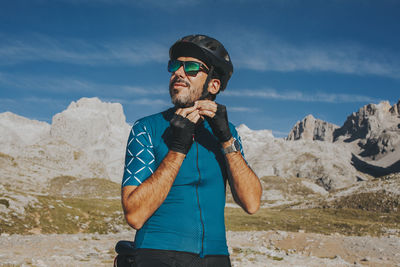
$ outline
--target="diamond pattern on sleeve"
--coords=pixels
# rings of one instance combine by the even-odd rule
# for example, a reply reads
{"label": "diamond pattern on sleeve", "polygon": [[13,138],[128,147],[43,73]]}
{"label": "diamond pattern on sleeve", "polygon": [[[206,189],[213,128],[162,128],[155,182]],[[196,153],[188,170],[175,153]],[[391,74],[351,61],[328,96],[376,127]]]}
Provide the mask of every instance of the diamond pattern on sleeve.
{"label": "diamond pattern on sleeve", "polygon": [[231,129],[233,137],[237,140],[240,146],[240,151],[247,165],[249,165],[245,157],[242,143],[241,139],[239,135],[236,130],[235,128],[232,132],[232,129]]}
{"label": "diamond pattern on sleeve", "polygon": [[128,140],[125,159],[124,173],[122,182],[122,186],[133,185],[138,186],[144,181],[153,173],[155,168],[155,164],[154,149],[151,137],[144,124],[138,121],[132,127]]}

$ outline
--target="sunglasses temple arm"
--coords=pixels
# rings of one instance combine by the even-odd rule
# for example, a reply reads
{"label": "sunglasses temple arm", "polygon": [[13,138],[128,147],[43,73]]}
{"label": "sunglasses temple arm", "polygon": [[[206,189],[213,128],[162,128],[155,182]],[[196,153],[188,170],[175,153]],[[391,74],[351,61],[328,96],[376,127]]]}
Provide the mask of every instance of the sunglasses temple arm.
{"label": "sunglasses temple arm", "polygon": [[214,70],[214,66],[211,66],[209,70],[207,78],[203,86],[203,92],[201,97],[200,100],[204,100],[205,99],[210,95],[208,91],[208,85],[213,75]]}

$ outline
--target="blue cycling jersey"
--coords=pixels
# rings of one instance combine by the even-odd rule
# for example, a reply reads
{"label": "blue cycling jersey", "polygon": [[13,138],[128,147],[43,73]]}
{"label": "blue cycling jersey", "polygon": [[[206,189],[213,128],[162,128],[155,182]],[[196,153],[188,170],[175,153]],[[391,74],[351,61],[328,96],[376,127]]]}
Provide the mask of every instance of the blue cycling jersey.
{"label": "blue cycling jersey", "polygon": [[[208,123],[205,121],[196,127],[194,142],[183,163],[166,199],[162,204],[137,232],[135,238],[135,247],[181,251],[196,253],[202,255],[228,255],[228,250],[226,240],[224,216],[225,196],[225,191],[228,174],[225,158],[222,152],[220,143],[213,134]],[[157,168],[169,151],[168,146],[171,139],[171,132],[169,126],[169,122],[175,110],[173,108],[163,112],[140,119],[133,126],[128,141],[126,152],[125,166],[122,186],[133,185],[138,186],[148,178]],[[242,144],[234,126],[230,122],[230,129],[233,136]]]}

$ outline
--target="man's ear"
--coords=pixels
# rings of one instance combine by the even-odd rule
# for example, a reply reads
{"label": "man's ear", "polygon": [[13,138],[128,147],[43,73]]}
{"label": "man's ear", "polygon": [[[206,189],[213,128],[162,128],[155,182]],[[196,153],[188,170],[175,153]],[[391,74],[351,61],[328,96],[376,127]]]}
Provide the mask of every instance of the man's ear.
{"label": "man's ear", "polygon": [[208,91],[209,93],[214,95],[218,94],[218,91],[219,93],[221,83],[219,79],[211,79],[208,85]]}

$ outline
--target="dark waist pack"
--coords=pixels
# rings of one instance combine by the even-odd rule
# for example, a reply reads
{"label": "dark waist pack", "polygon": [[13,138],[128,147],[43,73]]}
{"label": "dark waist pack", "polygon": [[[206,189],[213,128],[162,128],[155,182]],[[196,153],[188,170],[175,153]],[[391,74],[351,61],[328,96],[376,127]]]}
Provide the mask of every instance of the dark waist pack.
{"label": "dark waist pack", "polygon": [[134,254],[135,249],[134,246],[134,242],[130,241],[121,240],[117,244],[116,243],[115,250],[118,255],[115,257],[114,262],[114,267],[135,267]]}

